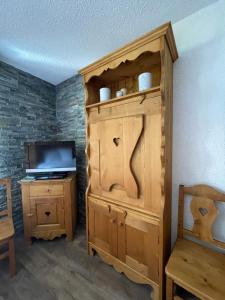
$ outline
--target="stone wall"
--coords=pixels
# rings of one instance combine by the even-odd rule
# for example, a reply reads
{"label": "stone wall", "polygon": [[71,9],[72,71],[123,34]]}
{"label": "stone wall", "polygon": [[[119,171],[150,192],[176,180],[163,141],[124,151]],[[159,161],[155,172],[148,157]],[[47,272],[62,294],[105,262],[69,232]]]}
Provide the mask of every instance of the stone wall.
{"label": "stone wall", "polygon": [[[26,73],[4,63],[0,61],[0,178],[7,177],[11,177],[13,185],[13,211],[15,227],[19,232],[23,227],[21,201],[20,185],[16,182],[26,174],[23,167],[24,155],[24,142],[28,141],[47,140],[55,138],[56,128],[55,103],[56,91],[55,86],[48,83],[27,73]],[[0,210],[4,205],[4,194],[1,192],[0,203]]]}
{"label": "stone wall", "polygon": [[82,81],[82,77],[80,75],[76,75],[69,79],[56,86],[56,108],[57,128],[58,132],[57,137],[60,140],[75,140],[76,145],[77,167],[78,206],[79,214],[78,213],[79,222],[84,224],[85,220],[85,200],[86,178],[86,168],[85,145],[85,124],[84,101],[84,93]]}
{"label": "stone wall", "polygon": [[[15,226],[17,231],[21,231],[23,227],[21,199],[20,185],[16,182],[25,176],[25,170],[23,166],[24,158],[24,141],[53,140],[75,140],[76,145],[77,165],[77,175],[79,222],[85,224],[85,200],[86,178],[85,137],[84,98],[82,79],[80,75],[76,75],[60,84],[55,86],[40,79],[4,63],[0,61],[0,178],[7,177],[12,178],[13,212]],[[4,207],[5,201],[5,196],[2,191],[0,194],[0,210]]]}

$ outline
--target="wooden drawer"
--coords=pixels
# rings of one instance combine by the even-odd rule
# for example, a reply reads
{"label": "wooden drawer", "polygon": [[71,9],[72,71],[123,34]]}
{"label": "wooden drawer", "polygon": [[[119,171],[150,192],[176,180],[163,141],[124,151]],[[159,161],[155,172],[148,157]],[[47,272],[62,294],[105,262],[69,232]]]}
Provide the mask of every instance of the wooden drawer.
{"label": "wooden drawer", "polygon": [[48,196],[63,196],[64,194],[64,188],[63,184],[39,184],[41,185],[36,184],[30,186],[30,197]]}

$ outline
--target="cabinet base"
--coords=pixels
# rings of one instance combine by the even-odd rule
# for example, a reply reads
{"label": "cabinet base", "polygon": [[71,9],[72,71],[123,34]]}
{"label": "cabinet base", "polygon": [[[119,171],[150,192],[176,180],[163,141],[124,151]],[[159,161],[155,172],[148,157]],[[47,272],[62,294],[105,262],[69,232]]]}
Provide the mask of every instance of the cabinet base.
{"label": "cabinet base", "polygon": [[65,232],[65,230],[60,230],[62,231],[56,230],[58,231],[51,231],[35,232],[29,237],[25,236],[25,240],[29,243],[27,244],[31,244],[31,238],[33,237],[37,239],[50,240],[52,240],[56,238],[57,237],[61,237],[62,235],[66,235],[66,239],[67,241],[71,241],[73,240],[73,236],[70,235]]}
{"label": "cabinet base", "polygon": [[160,286],[146,277],[141,275],[119,260],[113,256],[100,249],[93,244],[92,243],[88,243],[88,251],[89,255],[93,256],[96,252],[99,255],[104,262],[112,266],[117,272],[122,273],[125,275],[132,281],[139,284],[147,284],[151,286],[152,287],[151,298],[153,300],[163,300],[161,295]]}

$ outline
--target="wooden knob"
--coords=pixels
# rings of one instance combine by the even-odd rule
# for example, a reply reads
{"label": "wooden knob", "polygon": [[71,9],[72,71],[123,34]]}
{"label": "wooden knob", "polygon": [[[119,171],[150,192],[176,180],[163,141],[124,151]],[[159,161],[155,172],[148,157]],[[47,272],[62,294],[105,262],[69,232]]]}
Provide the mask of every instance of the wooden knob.
{"label": "wooden knob", "polygon": [[120,228],[121,227],[125,224],[121,221],[119,223]]}
{"label": "wooden knob", "polygon": [[33,213],[29,213],[28,212],[27,217],[32,217],[33,215]]}
{"label": "wooden knob", "polygon": [[115,223],[117,221],[115,220],[117,219],[114,218],[110,219],[111,224],[112,223]]}

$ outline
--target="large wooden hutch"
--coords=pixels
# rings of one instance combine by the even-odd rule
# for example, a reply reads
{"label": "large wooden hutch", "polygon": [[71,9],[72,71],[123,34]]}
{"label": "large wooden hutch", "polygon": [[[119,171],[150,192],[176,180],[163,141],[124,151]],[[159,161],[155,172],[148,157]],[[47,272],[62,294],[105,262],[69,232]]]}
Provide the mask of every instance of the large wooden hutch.
{"label": "large wooden hutch", "polygon": [[[172,98],[173,76],[173,63],[178,57],[171,25],[168,23],[79,71],[83,76],[86,96],[87,136],[87,152],[88,162],[87,171],[89,180],[86,196],[87,230],[89,254],[98,253],[104,261],[112,265],[116,270],[125,274],[132,280],[138,283],[151,285],[153,289],[153,299],[164,299],[164,267],[170,253],[171,241],[171,190],[172,168]],[[143,72],[152,72],[153,88],[138,93],[138,75]],[[104,102],[99,102],[99,89],[104,86],[109,87],[112,92],[112,99]],[[128,89],[127,95],[116,98],[116,91],[124,87]]]}

